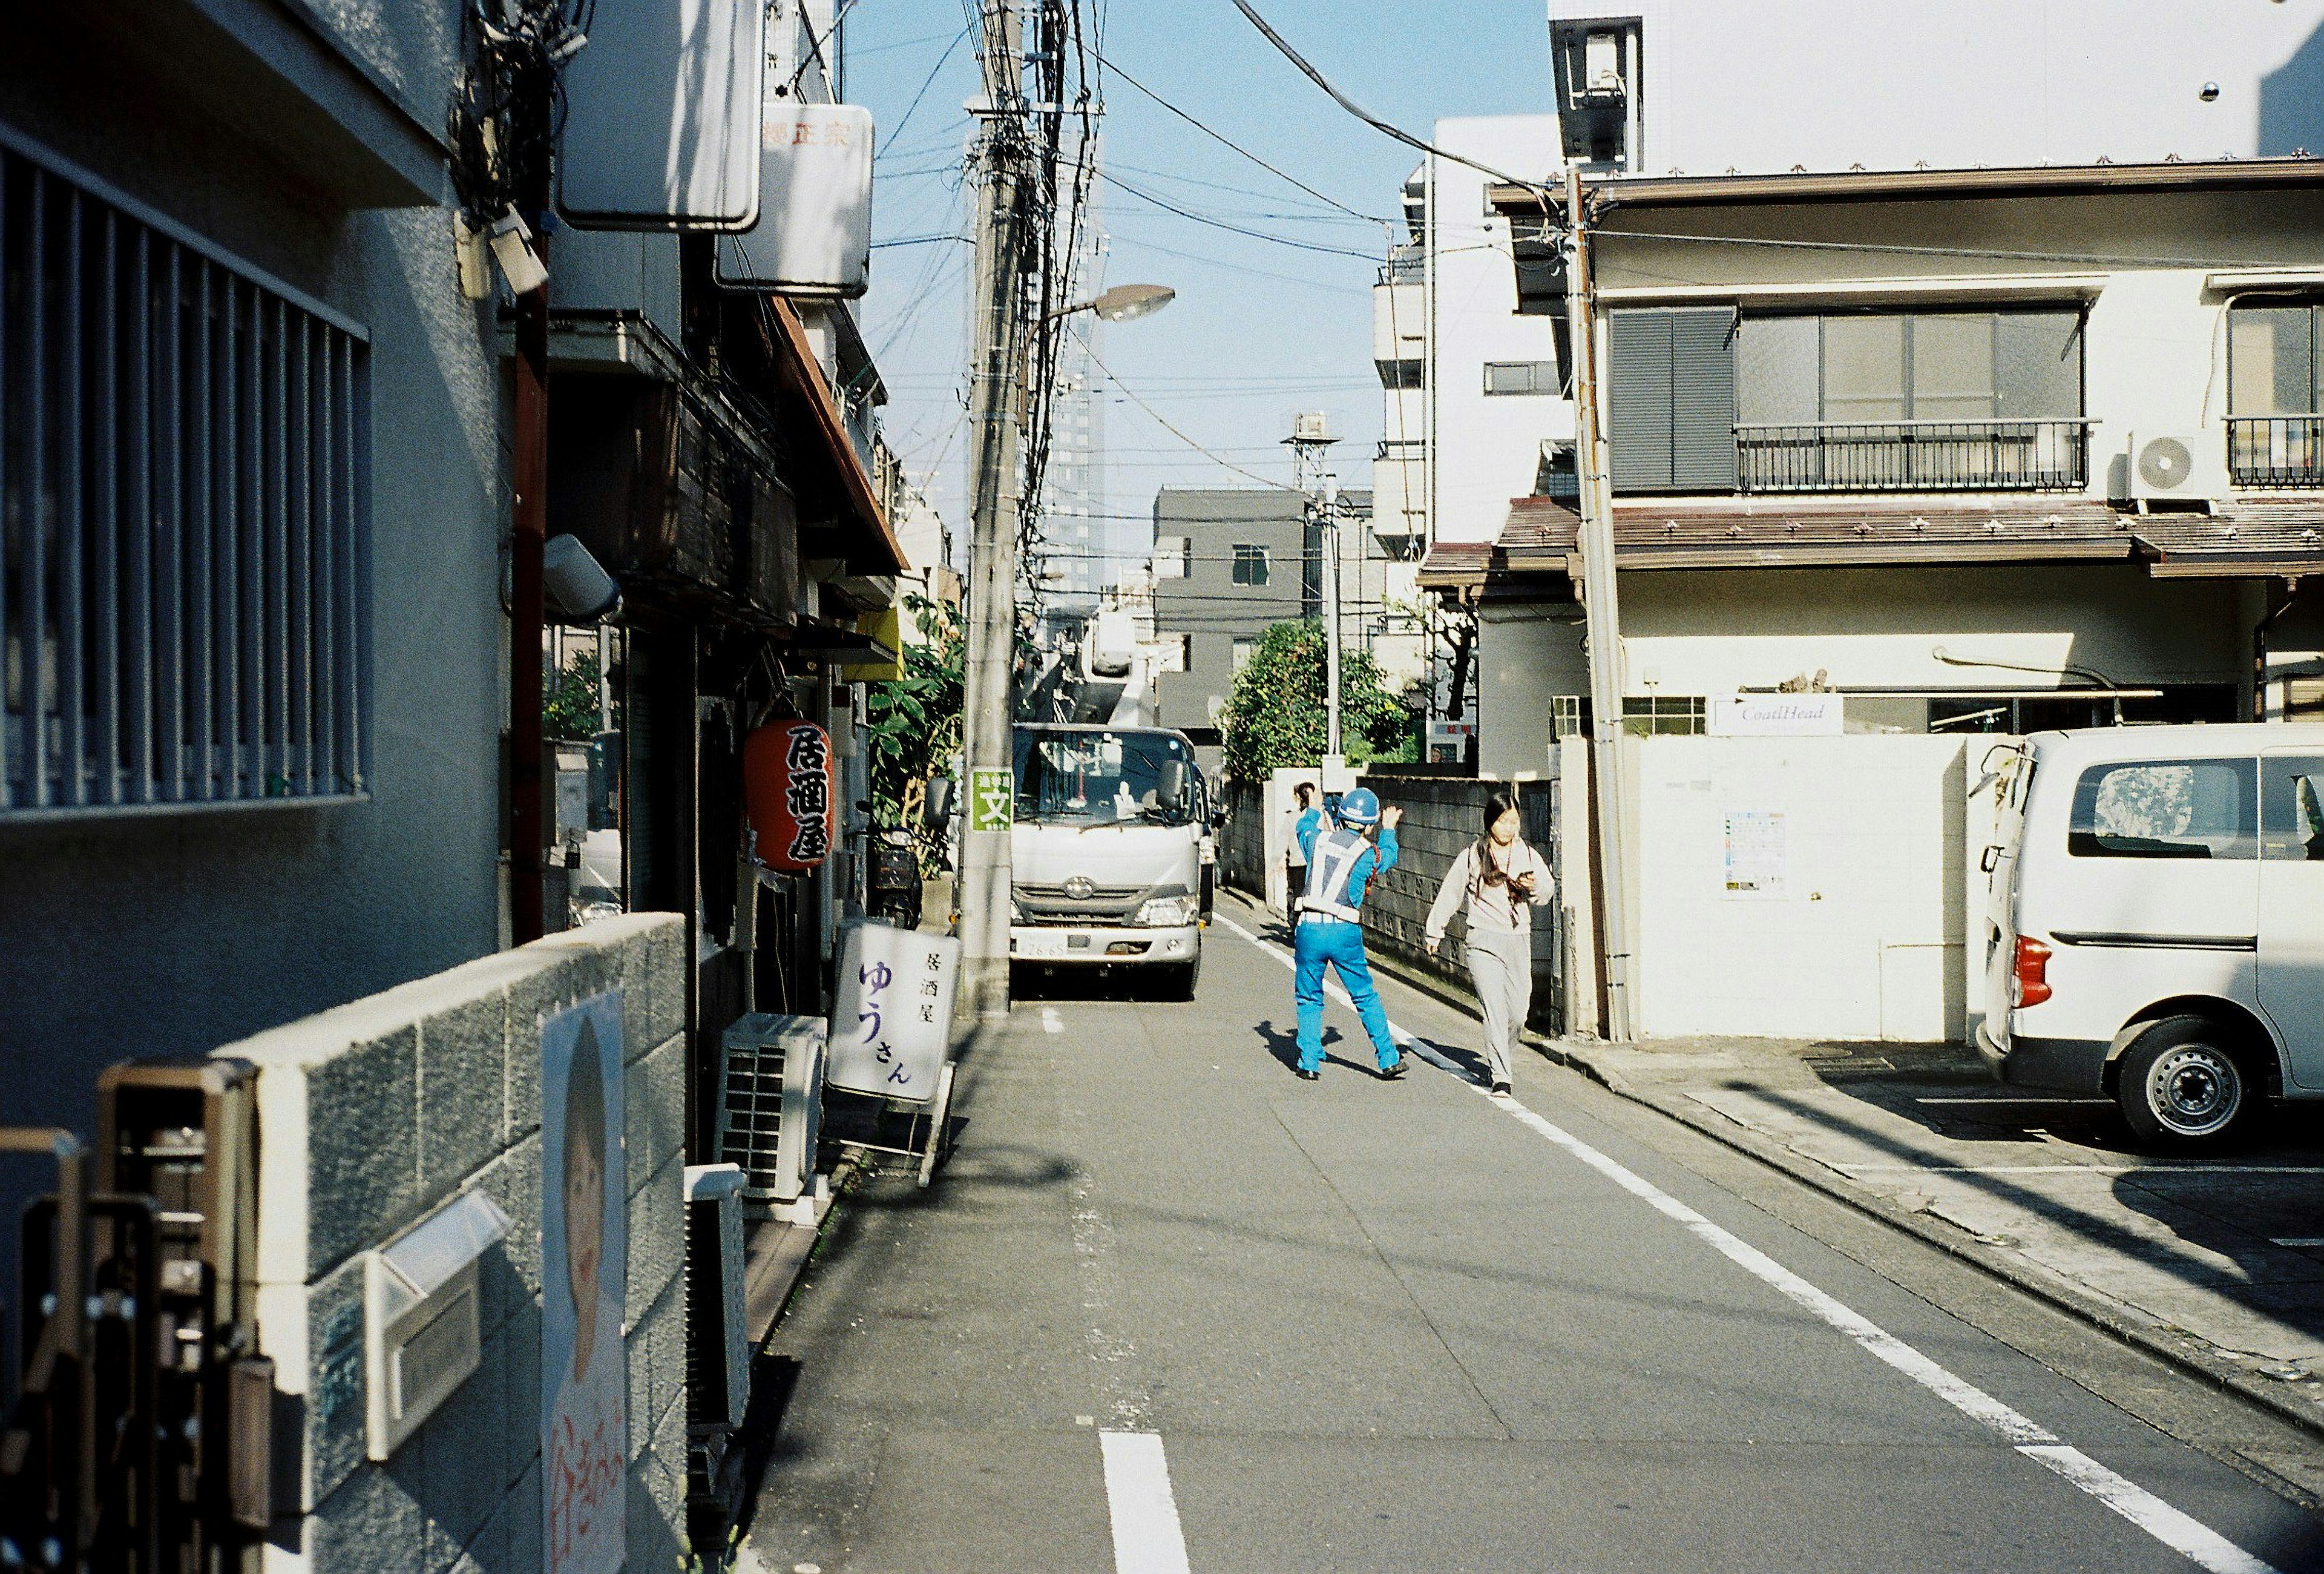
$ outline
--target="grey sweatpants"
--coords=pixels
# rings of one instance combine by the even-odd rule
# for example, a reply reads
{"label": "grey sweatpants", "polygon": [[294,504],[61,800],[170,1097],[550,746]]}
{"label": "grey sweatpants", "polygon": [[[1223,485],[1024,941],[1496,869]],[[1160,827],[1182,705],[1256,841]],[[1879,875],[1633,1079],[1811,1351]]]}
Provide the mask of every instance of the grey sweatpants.
{"label": "grey sweatpants", "polygon": [[1531,936],[1526,931],[1480,931],[1471,929],[1465,938],[1466,956],[1483,1014],[1485,1046],[1492,1081],[1499,1083],[1511,1081],[1511,1065],[1518,1036],[1528,1015],[1532,984]]}

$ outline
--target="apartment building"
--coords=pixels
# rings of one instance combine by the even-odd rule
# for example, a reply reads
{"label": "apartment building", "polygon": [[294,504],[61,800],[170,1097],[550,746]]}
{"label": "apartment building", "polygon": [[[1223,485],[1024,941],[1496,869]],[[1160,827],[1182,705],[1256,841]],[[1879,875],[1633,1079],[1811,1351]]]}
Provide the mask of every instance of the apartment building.
{"label": "apartment building", "polygon": [[[1570,0],[1552,0],[1545,114],[1439,121],[1436,145],[1517,181],[1557,186],[1568,158],[1604,181],[1744,173],[2218,160],[2324,149],[2324,4],[2310,0],[2218,8],[2190,32],[2181,6],[2054,0],[2031,5],[1922,1],[1886,9],[1877,37],[1864,29],[1861,8],[1807,0],[1744,14],[1702,0],[1659,0],[1611,12]],[[1565,393],[1562,279],[1537,194],[1492,200],[1494,177],[1452,159],[1429,157],[1402,188],[1405,236],[1382,270],[1374,297],[1375,351],[1388,435],[1373,473],[1383,517],[1400,517],[1432,545],[1497,542],[1514,497],[1573,498],[1572,412]],[[1428,574],[1448,609],[1465,606],[1440,574]],[[1442,699],[1447,640],[1434,641]],[[1456,616],[1501,616],[1489,602]],[[1492,686],[1482,670],[1466,694]]]}
{"label": "apartment building", "polygon": [[[2324,630],[2300,584],[2324,566],[2324,418],[2317,414],[2316,323],[2324,305],[2324,161],[2306,158],[1993,170],[1593,180],[1600,409],[1611,454],[1625,714],[1641,733],[1702,732],[1720,695],[1793,690],[1838,694],[1850,731],[2021,730],[2126,720],[2225,720],[2311,714],[2324,704]],[[1580,726],[1586,686],[1573,507],[1551,495],[1509,503],[1492,542],[1438,542],[1426,573],[1480,604],[1481,756],[1488,770],[1540,769],[1553,735]],[[1504,212],[1523,212],[1531,194],[1508,186],[1491,194]]]}

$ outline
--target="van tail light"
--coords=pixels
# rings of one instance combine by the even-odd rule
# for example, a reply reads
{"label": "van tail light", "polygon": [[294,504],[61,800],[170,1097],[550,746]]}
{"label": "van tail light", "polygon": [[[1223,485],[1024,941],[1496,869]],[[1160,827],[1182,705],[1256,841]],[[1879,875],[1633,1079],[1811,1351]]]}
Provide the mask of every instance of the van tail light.
{"label": "van tail light", "polygon": [[2052,989],[2046,977],[2046,967],[2052,954],[2052,948],[2038,940],[2020,936],[2016,942],[2015,962],[2015,1004],[2020,1008],[2039,1005],[2052,997]]}

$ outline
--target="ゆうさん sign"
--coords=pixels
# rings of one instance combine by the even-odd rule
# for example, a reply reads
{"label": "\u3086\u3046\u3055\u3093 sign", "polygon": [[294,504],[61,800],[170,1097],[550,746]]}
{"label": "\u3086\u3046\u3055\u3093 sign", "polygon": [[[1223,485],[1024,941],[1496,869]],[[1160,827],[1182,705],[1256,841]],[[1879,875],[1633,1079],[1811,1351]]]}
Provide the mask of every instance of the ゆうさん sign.
{"label": "\u3086\u3046\u3055\u3093 sign", "polygon": [[783,872],[807,872],[819,866],[831,854],[835,835],[836,782],[829,736],[820,726],[803,720],[779,720],[754,729],[744,741],[742,763],[745,802],[756,861],[764,867]]}
{"label": "\u3086\u3046\u3055\u3093 sign", "polygon": [[831,1021],[827,1081],[833,1088],[889,1098],[922,1102],[936,1097],[947,1050],[960,948],[957,939],[867,922],[853,925],[846,931]]}

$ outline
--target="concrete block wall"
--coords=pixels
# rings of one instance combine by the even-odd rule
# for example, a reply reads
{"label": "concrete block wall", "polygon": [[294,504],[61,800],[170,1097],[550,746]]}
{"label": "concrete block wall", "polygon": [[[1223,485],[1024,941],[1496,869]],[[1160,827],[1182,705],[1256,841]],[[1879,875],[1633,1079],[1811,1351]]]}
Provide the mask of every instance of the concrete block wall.
{"label": "concrete block wall", "polygon": [[[1368,949],[1449,980],[1463,989],[1471,987],[1463,947],[1465,918],[1455,914],[1437,955],[1431,958],[1425,949],[1425,919],[1445,875],[1463,850],[1481,835],[1483,809],[1491,792],[1507,788],[1518,792],[1524,835],[1562,878],[1552,783],[1536,781],[1510,783],[1479,779],[1407,776],[1377,773],[1361,778],[1384,804],[1402,807],[1398,864],[1370,887],[1363,908]],[[1535,984],[1532,1023],[1543,1031],[1556,1032],[1562,1014],[1560,903],[1534,910],[1533,938]]]}
{"label": "concrete block wall", "polygon": [[[630,1569],[676,1569],[681,1559],[686,1472],[683,1167],[685,925],[677,914],[641,914],[606,920],[311,1016],[217,1051],[259,1066],[260,1228],[258,1319],[262,1349],[277,1363],[275,1523],[266,1569],[333,1574],[485,1574],[540,1569],[541,1254],[540,1031],[547,1017],[613,988],[622,992],[629,1294],[623,1321],[631,1396],[627,1523]],[[466,1189],[484,1190],[513,1221],[509,1236],[485,1255],[480,1272],[482,1354],[479,1368],[383,1464],[365,1458],[364,1255]]]}

